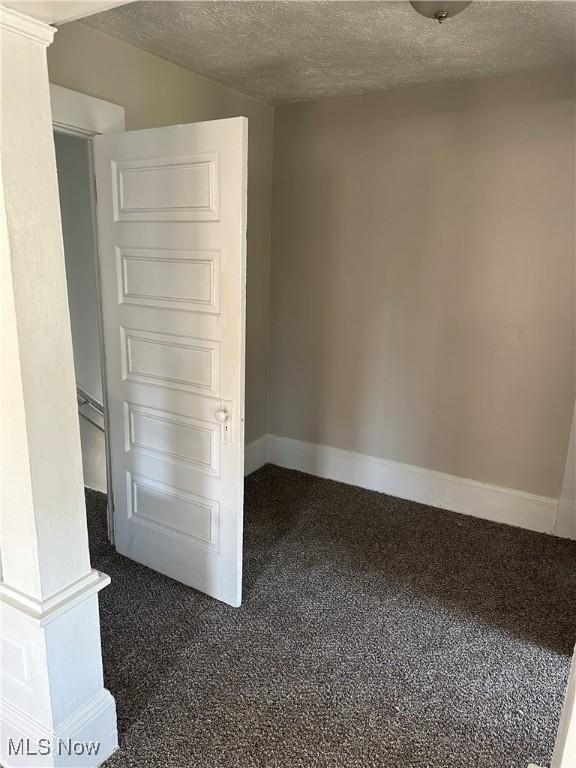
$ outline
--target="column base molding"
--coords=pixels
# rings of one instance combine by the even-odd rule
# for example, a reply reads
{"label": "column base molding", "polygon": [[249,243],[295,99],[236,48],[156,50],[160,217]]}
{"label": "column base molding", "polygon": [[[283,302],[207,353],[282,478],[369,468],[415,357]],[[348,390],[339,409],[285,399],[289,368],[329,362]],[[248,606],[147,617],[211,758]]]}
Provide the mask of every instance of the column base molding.
{"label": "column base molding", "polygon": [[115,700],[107,689],[102,689],[76,713],[56,729],[50,729],[4,701],[0,718],[0,732],[9,734],[8,743],[2,743],[1,758],[3,765],[24,768],[38,767],[55,768],[60,766],[93,768],[102,764],[118,747]]}
{"label": "column base molding", "polygon": [[101,658],[98,591],[110,581],[107,575],[93,571],[86,576],[42,603],[27,597],[4,585],[0,590],[1,693],[2,701],[0,720],[0,763],[7,768],[26,768],[66,766],[70,768],[94,768],[104,762],[117,747],[116,712],[114,697],[104,688]]}

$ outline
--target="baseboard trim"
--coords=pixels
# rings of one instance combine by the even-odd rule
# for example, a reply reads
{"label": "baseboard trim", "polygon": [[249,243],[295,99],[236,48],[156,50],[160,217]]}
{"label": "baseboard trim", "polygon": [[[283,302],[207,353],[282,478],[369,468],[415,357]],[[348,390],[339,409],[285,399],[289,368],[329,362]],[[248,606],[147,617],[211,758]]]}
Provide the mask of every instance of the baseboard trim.
{"label": "baseboard trim", "polygon": [[260,438],[247,446],[246,474],[253,471],[267,462],[371,490],[472,516],[548,534],[554,534],[558,500],[512,489],[483,483],[409,465],[321,445],[309,443],[275,435],[268,435]]}
{"label": "baseboard trim", "polygon": [[268,462],[268,453],[269,435],[264,435],[245,445],[245,456],[244,475],[248,476],[263,466]]}

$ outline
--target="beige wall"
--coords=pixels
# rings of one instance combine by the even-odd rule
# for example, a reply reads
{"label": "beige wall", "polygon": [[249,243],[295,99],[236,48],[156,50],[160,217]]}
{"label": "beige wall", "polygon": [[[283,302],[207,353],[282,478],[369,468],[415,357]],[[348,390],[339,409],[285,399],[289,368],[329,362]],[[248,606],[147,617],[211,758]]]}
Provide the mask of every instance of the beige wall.
{"label": "beige wall", "polygon": [[565,462],[574,400],[574,124],[571,111],[572,81],[558,74],[486,81],[433,88],[415,88],[376,95],[291,105],[276,111],[273,219],[271,382],[272,386],[271,432],[284,436],[324,444],[548,496],[559,496]]}
{"label": "beige wall", "polygon": [[247,316],[246,430],[247,442],[268,432],[268,399],[269,393],[268,370],[270,249],[270,219],[272,164],[273,112],[271,107],[76,22],[60,28],[48,53],[49,74],[51,82],[123,105],[126,109],[126,130],[223,118],[243,115],[249,118],[248,242]]}
{"label": "beige wall", "polygon": [[[293,105],[276,110],[273,235],[274,259],[270,290],[270,224],[273,112],[270,107],[75,22],[60,29],[48,54],[51,81],[126,106],[127,130],[247,114],[250,129],[249,166],[247,368],[247,441],[269,431],[544,495],[559,496],[574,400],[574,127],[570,104],[574,83],[558,74],[494,80],[435,88],[413,88],[384,94]],[[268,355],[270,305],[272,310],[270,387]],[[273,406],[268,424],[269,398]]]}

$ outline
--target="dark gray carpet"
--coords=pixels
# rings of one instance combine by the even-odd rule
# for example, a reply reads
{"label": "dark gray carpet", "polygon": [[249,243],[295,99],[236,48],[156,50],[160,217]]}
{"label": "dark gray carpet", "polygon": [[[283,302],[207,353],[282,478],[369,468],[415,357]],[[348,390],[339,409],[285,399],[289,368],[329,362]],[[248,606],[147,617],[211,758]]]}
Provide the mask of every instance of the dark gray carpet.
{"label": "dark gray carpet", "polygon": [[549,765],[576,629],[576,543],[450,513],[267,465],[246,482],[244,603],[241,609],[230,608],[117,555],[106,541],[104,496],[90,491],[87,496],[93,564],[112,576],[112,585],[100,593],[105,682],[117,699],[121,748],[107,764],[112,768],[293,768],[527,768],[528,761]]}

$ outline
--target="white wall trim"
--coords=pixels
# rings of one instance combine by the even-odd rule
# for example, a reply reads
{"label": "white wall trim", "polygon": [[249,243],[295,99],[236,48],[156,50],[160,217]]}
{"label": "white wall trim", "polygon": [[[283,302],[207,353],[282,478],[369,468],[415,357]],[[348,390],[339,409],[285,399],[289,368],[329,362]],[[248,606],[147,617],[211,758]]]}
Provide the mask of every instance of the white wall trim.
{"label": "white wall trim", "polygon": [[66,132],[91,136],[98,134],[104,134],[122,132],[125,128],[125,108],[120,105],[90,96],[86,94],[66,88],[56,84],[50,83],[50,95],[53,125],[56,129]]}
{"label": "white wall trim", "polygon": [[249,475],[266,464],[268,461],[268,447],[269,435],[264,435],[245,445],[245,453],[244,472],[245,476]]}
{"label": "white wall trim", "polygon": [[45,46],[51,45],[56,29],[45,23],[25,14],[2,5],[0,8],[0,28],[28,38]]}
{"label": "white wall trim", "polygon": [[558,506],[558,511],[555,529],[556,535],[568,538],[576,539],[576,406],[575,408],[572,423],[565,468],[564,478]]}
{"label": "white wall trim", "polygon": [[483,483],[409,465],[321,445],[313,444],[275,435],[266,435],[246,446],[246,475],[268,462],[326,478],[460,513],[553,535],[558,503],[557,499],[536,495],[513,489]]}
{"label": "white wall trim", "polygon": [[576,764],[576,647],[573,656],[557,735],[554,752],[550,768],[573,768]]}

